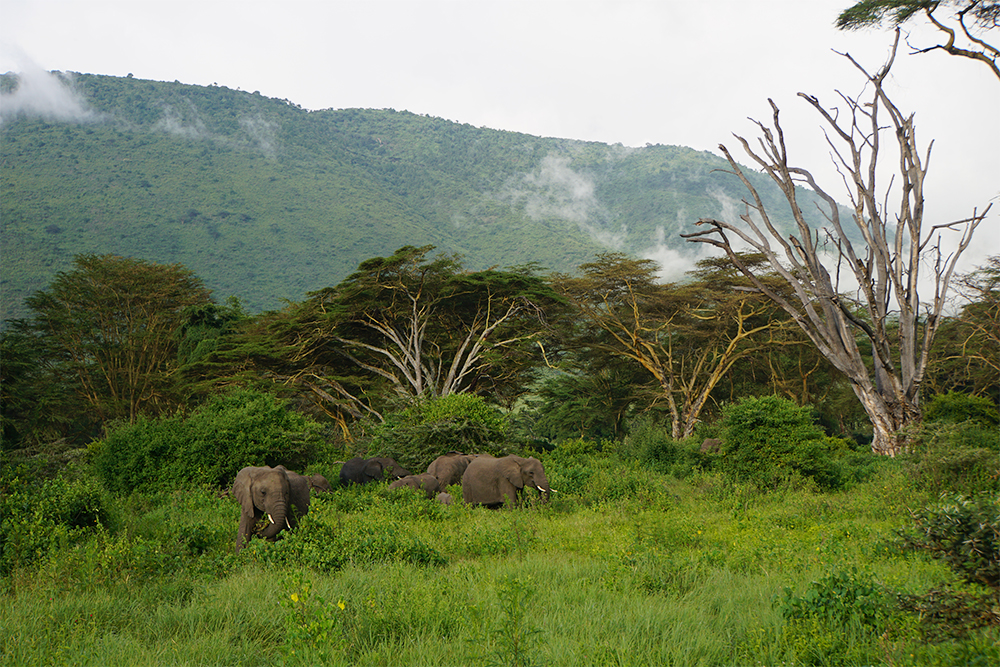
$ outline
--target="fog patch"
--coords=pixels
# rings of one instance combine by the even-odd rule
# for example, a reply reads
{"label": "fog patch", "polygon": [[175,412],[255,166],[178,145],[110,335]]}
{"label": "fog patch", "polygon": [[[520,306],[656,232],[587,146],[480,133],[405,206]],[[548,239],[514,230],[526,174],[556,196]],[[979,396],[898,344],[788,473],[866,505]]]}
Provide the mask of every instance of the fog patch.
{"label": "fog patch", "polygon": [[68,73],[48,72],[31,62],[26,62],[21,73],[15,75],[17,80],[16,87],[9,92],[0,92],[0,123],[20,117],[38,118],[48,121],[71,122],[79,123],[99,120],[99,115],[90,109],[83,98],[74,90],[72,75]]}
{"label": "fog patch", "polygon": [[623,248],[627,234],[627,228],[623,224],[616,230],[611,228],[611,216],[596,197],[594,180],[584,173],[573,170],[567,157],[550,155],[545,157],[537,170],[524,175],[510,184],[500,198],[508,203],[522,206],[526,215],[536,221],[555,218],[572,222],[599,244],[617,250]]}
{"label": "fog patch", "polygon": [[154,130],[189,139],[196,139],[211,138],[211,134],[207,129],[193,104],[188,102],[187,115],[170,105],[164,105],[163,110],[163,116],[153,126]]}
{"label": "fog patch", "polygon": [[703,259],[721,253],[713,251],[711,247],[704,244],[685,244],[686,248],[685,252],[670,247],[665,241],[665,231],[663,226],[658,226],[652,244],[638,253],[641,258],[652,260],[658,263],[661,268],[655,273],[663,282],[674,282],[682,280],[687,273],[695,269],[698,262]]}
{"label": "fog patch", "polygon": [[269,158],[274,158],[277,153],[278,142],[277,137],[277,133],[280,127],[277,123],[268,120],[259,115],[254,117],[244,117],[239,120],[240,125],[250,138],[260,149],[265,156]]}

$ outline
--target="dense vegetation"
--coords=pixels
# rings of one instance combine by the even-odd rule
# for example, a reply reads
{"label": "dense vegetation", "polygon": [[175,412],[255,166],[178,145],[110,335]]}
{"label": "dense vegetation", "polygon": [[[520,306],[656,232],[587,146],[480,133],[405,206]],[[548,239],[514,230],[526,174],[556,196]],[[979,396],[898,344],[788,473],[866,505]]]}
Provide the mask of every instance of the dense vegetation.
{"label": "dense vegetation", "polygon": [[[1000,662],[1000,256],[955,280],[966,300],[942,321],[912,423],[895,458],[872,453],[872,427],[851,386],[784,312],[732,266],[751,266],[774,294],[786,288],[755,254],[703,260],[676,283],[660,280],[656,263],[636,257],[676,221],[712,214],[737,197],[711,157],[664,146],[630,149],[496,132],[392,111],[303,111],[291,103],[237,91],[81,75],[72,82],[86,103],[75,122],[4,117],[2,187],[4,262],[4,301],[25,297],[0,332],[0,658],[1,664],[450,665],[991,665]],[[336,481],[342,462],[356,455],[389,455],[414,472],[448,450],[538,457],[552,486],[551,500],[500,510],[438,503],[379,483],[317,493],[297,529],[235,549],[239,506],[228,489],[243,466],[280,465]],[[857,338],[866,366],[874,361],[862,335]],[[16,94],[17,79],[3,77],[3,94]],[[898,321],[878,321],[891,335]]]}
{"label": "dense vegetation", "polygon": [[[23,300],[70,266],[77,253],[109,253],[162,263],[180,263],[194,271],[219,298],[238,296],[253,313],[343,280],[361,261],[408,245],[430,245],[462,254],[471,268],[506,267],[534,262],[551,270],[568,271],[606,249],[642,254],[662,245],[686,253],[677,232],[702,216],[724,216],[744,196],[738,180],[716,170],[727,166],[721,158],[678,146],[622,147],[499,131],[391,110],[303,110],[292,103],[217,86],[205,87],[93,75],[63,76],[83,107],[76,117],[4,116],[0,130],[0,213],[4,259],[0,319],[24,316]],[[2,95],[17,95],[18,78],[4,74],[0,84]],[[762,187],[770,204],[780,201],[780,194],[772,187]]]}
{"label": "dense vegetation", "polygon": [[[945,324],[925,402],[926,419],[896,459],[872,454],[862,412],[844,380],[766,303],[743,293],[734,308],[734,273],[711,259],[678,284],[646,283],[648,265],[614,254],[601,256],[579,276],[539,277],[532,269],[467,271],[460,258],[406,245],[391,256],[365,259],[347,279],[276,311],[251,316],[237,301],[216,304],[187,269],[105,255],[82,255],[26,304],[33,317],[12,322],[2,335],[2,472],[0,478],[0,611],[3,664],[577,665],[809,664],[814,665],[988,665],[1000,661],[1000,446],[995,363],[995,262],[962,278],[976,298]],[[439,453],[454,450],[539,456],[554,490],[552,502],[499,511],[438,503],[381,485],[340,488],[318,495],[297,529],[273,543],[253,539],[239,554],[233,549],[239,508],[226,491],[241,466],[281,464],[336,480],[341,462],[356,454],[389,454],[412,470],[423,470]],[[656,366],[642,363],[580,299],[600,293],[605,314],[633,312],[639,340],[652,328],[669,339]],[[705,391],[690,434],[677,438],[673,405],[692,406],[688,393]],[[673,373],[684,382],[662,383],[656,374]]]}

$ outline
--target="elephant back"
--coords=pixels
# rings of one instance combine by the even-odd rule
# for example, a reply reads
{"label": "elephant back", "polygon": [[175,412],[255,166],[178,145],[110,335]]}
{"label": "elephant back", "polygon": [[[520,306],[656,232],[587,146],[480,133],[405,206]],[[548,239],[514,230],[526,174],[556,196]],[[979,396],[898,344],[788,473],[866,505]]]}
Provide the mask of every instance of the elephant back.
{"label": "elephant back", "polygon": [[427,470],[427,474],[434,476],[438,481],[442,489],[454,484],[460,484],[463,476],[469,464],[476,456],[463,454],[459,452],[450,452],[435,459],[430,465]]}

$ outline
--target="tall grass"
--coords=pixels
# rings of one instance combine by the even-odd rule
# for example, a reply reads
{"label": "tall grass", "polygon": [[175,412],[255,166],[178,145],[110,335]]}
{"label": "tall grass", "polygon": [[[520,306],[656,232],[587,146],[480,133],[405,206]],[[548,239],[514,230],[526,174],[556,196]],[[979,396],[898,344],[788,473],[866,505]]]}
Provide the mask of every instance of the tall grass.
{"label": "tall grass", "polygon": [[384,487],[352,487],[316,497],[297,531],[272,545],[255,540],[239,554],[232,552],[239,508],[210,490],[120,498],[106,508],[110,519],[8,573],[0,603],[0,662],[5,665],[518,665],[862,665],[974,664],[979,655],[998,662],[1000,635],[994,629],[935,644],[925,642],[914,618],[885,607],[890,622],[874,627],[867,616],[846,612],[816,592],[831,581],[851,593],[875,582],[879,591],[921,593],[950,577],[944,566],[897,548],[893,532],[908,523],[908,510],[930,499],[893,465],[847,492],[825,494],[809,488],[786,488],[765,494],[706,473],[681,481],[610,458],[585,462],[590,471],[577,486],[555,465],[550,476],[566,482],[551,505],[512,511],[438,505],[406,492],[391,493]]}

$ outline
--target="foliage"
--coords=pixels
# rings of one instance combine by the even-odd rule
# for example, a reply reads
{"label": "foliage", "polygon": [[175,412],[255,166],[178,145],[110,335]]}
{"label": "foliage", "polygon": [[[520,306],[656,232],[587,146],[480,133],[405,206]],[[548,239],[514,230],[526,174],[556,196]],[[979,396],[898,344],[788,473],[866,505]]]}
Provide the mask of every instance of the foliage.
{"label": "foliage", "polygon": [[956,424],[969,421],[984,427],[993,428],[1000,426],[1000,414],[995,404],[985,397],[975,396],[953,391],[947,393],[935,395],[924,407],[924,421],[929,422],[940,422]]}
{"label": "foliage", "polygon": [[35,565],[46,560],[49,556],[87,539],[108,525],[110,519],[108,494],[94,477],[74,478],[61,475],[49,480],[40,479],[29,476],[21,477],[14,471],[5,471],[0,484],[0,576],[9,576],[14,569]]}
{"label": "foliage", "polygon": [[943,562],[956,574],[967,582],[987,587],[992,590],[994,596],[1000,596],[1000,495],[991,493],[968,497],[960,495],[943,496],[939,503],[911,511],[912,525],[898,532],[905,548],[927,553]]}
{"label": "foliage", "polygon": [[34,315],[33,324],[52,357],[60,360],[61,371],[82,400],[101,422],[119,419],[134,421],[142,414],[169,411],[178,404],[173,375],[177,362],[177,343],[175,337],[186,308],[209,303],[209,293],[191,271],[179,265],[163,265],[111,255],[82,255],[75,258],[73,271],[59,273],[47,290],[38,292],[25,301]]}
{"label": "foliage", "polygon": [[712,469],[711,458],[700,452],[700,441],[693,437],[682,440],[673,440],[668,431],[648,419],[638,419],[630,425],[628,438],[629,448],[638,453],[639,460],[648,465],[659,472],[681,478],[686,478],[700,470]]}
{"label": "foliage", "polygon": [[506,418],[497,408],[486,403],[482,397],[471,394],[452,394],[447,396],[417,401],[405,409],[387,415],[385,421],[374,429],[372,440],[368,448],[368,455],[384,455],[392,457],[410,471],[423,471],[437,457],[449,451],[459,451],[465,453],[486,453],[501,456],[511,452]]}
{"label": "foliage", "polygon": [[757,397],[746,398],[724,408],[722,421],[724,430],[722,453],[722,469],[733,481],[754,483],[764,489],[772,488],[796,475],[813,479],[821,488],[837,489],[845,482],[834,456],[843,443],[825,437],[821,429],[813,423],[809,408],[800,408],[790,401],[776,396]]}
{"label": "foliage", "polygon": [[176,489],[189,485],[207,484],[218,487],[228,486],[244,466],[285,464],[289,469],[302,469],[323,452],[319,424],[290,410],[280,401],[268,394],[249,390],[234,390],[224,394],[215,396],[188,416],[178,415],[156,418],[141,418],[134,424],[121,424],[111,429],[106,437],[92,445],[95,469],[110,489],[118,494],[138,490],[152,491]]}
{"label": "foliage", "polygon": [[[671,145],[631,148],[495,130],[402,111],[350,109],[309,111],[284,100],[228,88],[85,74],[65,74],[54,83],[69,87],[92,113],[80,122],[5,116],[0,175],[0,211],[6,260],[0,319],[24,317],[23,299],[69,268],[77,253],[108,253],[187,265],[221,298],[237,294],[252,313],[281,308],[284,302],[341,281],[368,257],[384,256],[405,245],[432,245],[463,254],[471,270],[535,263],[566,272],[607,247],[600,239],[623,233],[626,252],[640,252],[666,223],[722,212],[721,193],[738,200],[738,182],[714,170],[724,163],[711,153]],[[574,178],[593,185],[592,195],[584,199],[565,184]],[[20,85],[15,74],[2,76],[3,95]],[[580,220],[564,210],[582,211],[591,234],[581,231]],[[676,246],[675,235],[667,228],[664,242]]]}
{"label": "foliage", "polygon": [[[604,253],[596,261],[580,265],[582,276],[556,276],[555,287],[579,312],[571,345],[586,353],[592,368],[602,367],[609,356],[627,359],[648,378],[649,391],[665,404],[671,420],[671,434],[676,440],[691,434],[714,389],[738,360],[761,348],[763,335],[775,324],[769,316],[773,309],[757,296],[733,287],[740,283],[731,267],[714,260],[700,261],[696,280],[681,284],[663,284],[657,279],[655,262],[647,259],[637,259],[618,253]],[[754,266],[762,260],[760,255],[744,259]]]}
{"label": "foliage", "polygon": [[495,647],[489,656],[482,656],[476,661],[480,664],[501,667],[529,667],[535,665],[542,648],[541,637],[541,629],[530,624],[530,602],[536,591],[536,584],[528,578],[509,575],[496,582],[499,609],[497,626],[493,631],[489,643]]}
{"label": "foliage", "polygon": [[[942,34],[943,43],[915,50],[919,53],[940,49],[952,55],[967,58],[984,63],[1000,80],[1000,68],[996,63],[1000,48],[985,41],[987,32],[997,28],[1000,17],[1000,2],[989,0],[861,0],[841,12],[835,23],[839,29],[853,30],[887,23],[897,28],[922,13]],[[953,16],[945,18],[946,8],[953,12]],[[965,45],[960,42],[963,36],[966,41]],[[955,44],[958,33],[959,43]]]}
{"label": "foliage", "polygon": [[946,422],[926,422],[916,429],[912,429],[912,445],[905,458],[915,463],[917,476],[930,493],[955,492],[971,494],[1000,490],[1000,439],[996,426],[984,426],[972,421],[955,424]]}

